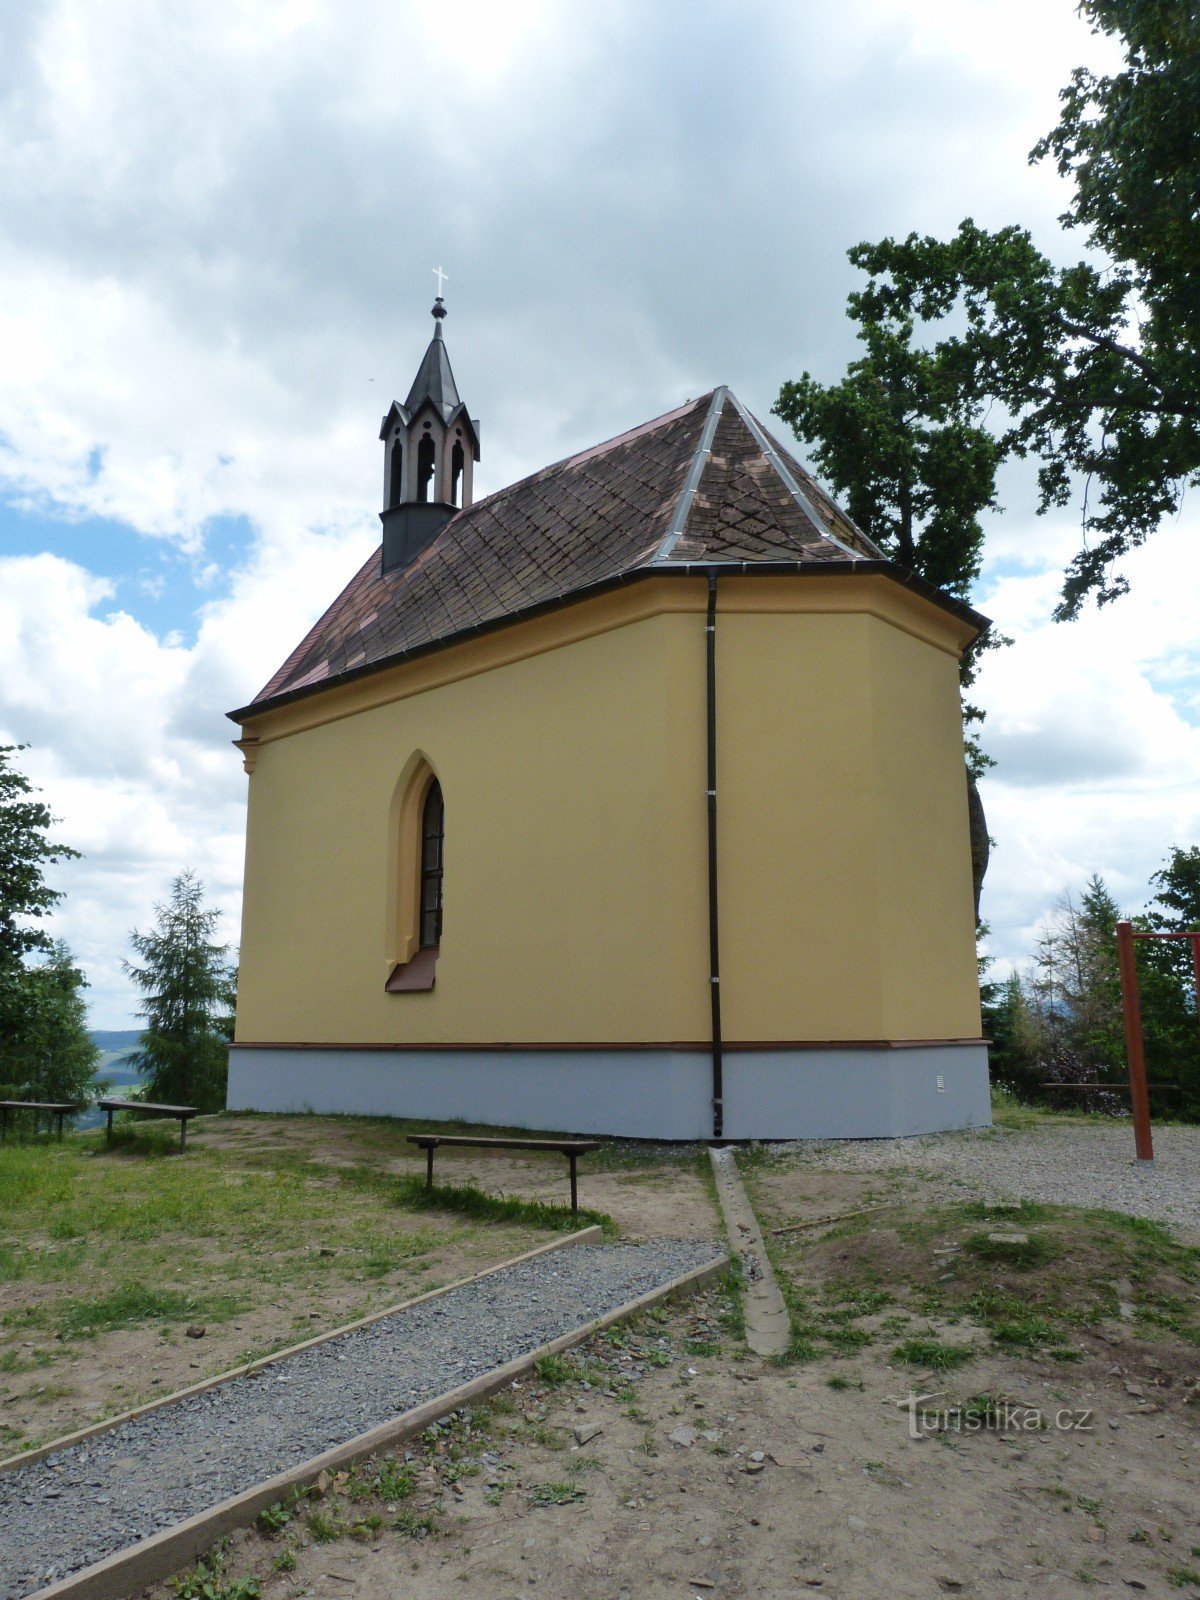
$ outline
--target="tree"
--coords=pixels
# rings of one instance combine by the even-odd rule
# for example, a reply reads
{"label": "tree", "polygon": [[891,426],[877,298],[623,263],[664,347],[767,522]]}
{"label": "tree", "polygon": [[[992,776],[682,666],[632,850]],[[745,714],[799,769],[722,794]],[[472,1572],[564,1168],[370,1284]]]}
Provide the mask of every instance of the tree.
{"label": "tree", "polygon": [[[983,986],[985,1024],[994,1044],[991,1063],[997,1077],[1031,1099],[1042,1096],[1047,1084],[1125,1084],[1127,1067],[1115,929],[1122,912],[1101,878],[1094,874],[1077,900],[1068,890],[1060,897],[1044,925],[1034,959],[1023,973],[1013,975],[1005,986]],[[1200,1054],[1190,953],[1175,942],[1144,941],[1137,943],[1137,965],[1144,1040],[1151,1082],[1167,1086],[1164,1095],[1151,1091],[1154,1113],[1200,1117]],[[1181,920],[1187,919],[1188,893],[1196,892],[1200,852],[1173,850],[1167,866],[1153,877],[1184,902]],[[1128,1105],[1109,1091],[1092,1092],[1073,1103],[1111,1110]],[[1149,931],[1165,924],[1161,915],[1133,917],[1134,930]]]}
{"label": "tree", "polygon": [[1121,1002],[1114,930],[1121,911],[1101,878],[1093,874],[1078,902],[1069,890],[1062,893],[1045,923],[1033,963],[1017,981],[1009,1009],[1024,1025],[1004,1041],[1019,1056],[1019,1068],[1009,1067],[1008,1078],[1034,1093],[1046,1084],[1087,1084],[1121,1081],[1124,1063]]}
{"label": "tree", "polygon": [[1200,847],[1193,846],[1187,849],[1172,846],[1165,866],[1151,876],[1151,882],[1159,886],[1154,902],[1165,911],[1155,921],[1164,931],[1184,932],[1200,930]]}
{"label": "tree", "polygon": [[1014,970],[1003,983],[980,984],[984,1033],[989,1040],[989,1063],[993,1080],[1011,1090],[1022,1098],[1035,1098],[1045,1077],[1038,1064],[1035,1045],[1036,1028],[1020,977]]}
{"label": "tree", "polygon": [[125,970],[146,996],[138,1014],[148,1023],[132,1059],[147,1077],[147,1098],[178,1104],[195,1104],[203,1110],[223,1110],[234,997],[234,972],[225,959],[228,946],[213,942],[219,912],[203,905],[203,884],[190,869],[172,880],[170,901],[155,906],[156,925],[150,933],[131,932],[130,939],[142,965],[123,962]]}
{"label": "tree", "polygon": [[0,978],[12,975],[27,955],[35,951],[52,952],[54,943],[44,930],[28,922],[42,918],[63,898],[61,892],[50,889],[44,880],[44,867],[78,857],[79,852],[64,845],[52,843],[45,835],[55,819],[43,803],[30,797],[39,792],[12,764],[12,758],[27,746],[0,746]]}
{"label": "tree", "polygon": [[854,247],[849,258],[870,276],[858,298],[864,319],[879,323],[935,323],[950,319],[954,332],[937,350],[952,356],[963,404],[997,404],[1003,415],[994,437],[998,454],[1039,458],[1039,511],[1068,504],[1082,482],[1084,546],[1068,566],[1056,617],[1074,618],[1090,594],[1102,605],[1125,593],[1129,584],[1114,565],[1179,507],[1186,486],[1200,482],[1200,120],[1200,10],[1182,0],[1082,0],[1080,8],[1097,32],[1118,36],[1125,46],[1125,69],[1112,77],[1077,69],[1061,95],[1061,121],[1031,152],[1033,162],[1051,157],[1076,190],[1062,224],[1081,231],[1101,261],[1057,268],[1016,225],[988,233],[967,218],[948,242],[916,235]]}
{"label": "tree", "polygon": [[88,983],[63,942],[54,942],[45,960],[24,970],[19,988],[20,1006],[14,1024],[0,1045],[0,1076],[15,1097],[79,1103],[95,1089],[95,1069],[100,1053],[90,1035],[83,992]]}
{"label": "tree", "polygon": [[[824,386],[807,373],[783,386],[773,409],[807,445],[821,475],[845,501],[849,511],[893,561],[965,601],[980,570],[984,535],[982,513],[994,508],[999,446],[983,424],[983,406],[963,382],[960,353],[953,341],[918,349],[911,315],[869,302],[864,294],[851,294],[848,305],[865,350],[839,383]],[[968,701],[964,706],[976,920],[990,843],[976,779],[990,763],[970,728],[982,721],[982,712]],[[968,689],[976,678],[980,652],[1008,641],[990,632],[965,653],[960,666],[961,687]]]}
{"label": "tree", "polygon": [[54,820],[48,807],[35,797],[38,791],[12,762],[25,746],[0,746],[0,1077],[10,1098],[46,1098],[65,1101],[82,1100],[92,1084],[98,1052],[90,1039],[82,993],[87,983],[64,944],[55,941],[39,923],[63,897],[45,882],[45,868],[78,857],[79,852],[47,838]]}
{"label": "tree", "polygon": [[[1200,1117],[1200,1002],[1190,941],[1145,941],[1138,944],[1138,970],[1147,1060],[1152,1078],[1174,1084],[1176,1092],[1170,1110]],[[1145,917],[1137,919],[1137,925],[1153,931],[1182,932],[1200,930],[1200,847],[1172,847],[1164,866],[1150,877],[1158,892]]]}

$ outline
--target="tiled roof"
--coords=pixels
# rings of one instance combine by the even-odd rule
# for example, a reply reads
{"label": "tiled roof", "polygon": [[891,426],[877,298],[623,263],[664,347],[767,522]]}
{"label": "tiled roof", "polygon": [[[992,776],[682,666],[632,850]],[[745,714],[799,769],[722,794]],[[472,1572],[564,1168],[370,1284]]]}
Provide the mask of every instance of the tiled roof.
{"label": "tiled roof", "polygon": [[677,570],[692,563],[780,561],[824,565],[881,560],[881,553],[727,389],[721,388],[618,437],[559,462],[456,513],[408,566],[382,574],[380,552],[373,555],[246,710],[366,669],[610,581],[644,572]]}

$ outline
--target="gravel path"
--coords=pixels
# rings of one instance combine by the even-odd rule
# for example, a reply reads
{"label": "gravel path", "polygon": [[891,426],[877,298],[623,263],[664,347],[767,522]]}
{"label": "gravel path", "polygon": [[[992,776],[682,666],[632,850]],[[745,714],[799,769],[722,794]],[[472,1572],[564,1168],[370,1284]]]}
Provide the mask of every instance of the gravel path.
{"label": "gravel path", "polygon": [[1124,1120],[1108,1125],[1082,1125],[1014,1131],[1001,1128],[885,1140],[821,1143],[799,1142],[781,1147],[823,1168],[851,1172],[907,1170],[932,1180],[938,1189],[951,1198],[982,1196],[1033,1200],[1115,1210],[1168,1223],[1189,1233],[1200,1232],[1200,1126],[1164,1126],[1153,1129],[1155,1163],[1143,1168],[1134,1162],[1132,1125]]}
{"label": "gravel path", "polygon": [[648,1244],[571,1247],[543,1255],[446,1293],[267,1368],[161,1409],[27,1467],[0,1472],[0,1595],[14,1600],[208,1508],[584,1324],[722,1253],[705,1242],[660,1240]]}

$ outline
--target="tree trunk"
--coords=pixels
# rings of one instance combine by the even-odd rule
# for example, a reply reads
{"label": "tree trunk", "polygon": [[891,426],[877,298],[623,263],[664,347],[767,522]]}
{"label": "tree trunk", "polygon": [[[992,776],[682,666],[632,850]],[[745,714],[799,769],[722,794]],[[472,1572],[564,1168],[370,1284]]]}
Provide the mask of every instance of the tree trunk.
{"label": "tree trunk", "polygon": [[990,842],[985,813],[975,777],[968,766],[967,773],[969,825],[975,916],[977,928],[980,922],[980,897],[990,855]]}

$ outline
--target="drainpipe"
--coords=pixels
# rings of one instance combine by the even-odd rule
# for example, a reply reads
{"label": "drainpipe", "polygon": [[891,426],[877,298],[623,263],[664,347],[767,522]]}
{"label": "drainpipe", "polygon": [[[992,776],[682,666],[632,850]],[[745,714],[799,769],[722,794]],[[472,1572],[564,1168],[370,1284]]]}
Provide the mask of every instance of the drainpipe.
{"label": "drainpipe", "polygon": [[716,629],[717,573],[710,569],[708,573],[708,597],[706,623],[706,682],[708,897],[713,1133],[714,1141],[723,1138],[723,1065],[719,957],[716,750]]}

